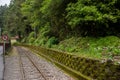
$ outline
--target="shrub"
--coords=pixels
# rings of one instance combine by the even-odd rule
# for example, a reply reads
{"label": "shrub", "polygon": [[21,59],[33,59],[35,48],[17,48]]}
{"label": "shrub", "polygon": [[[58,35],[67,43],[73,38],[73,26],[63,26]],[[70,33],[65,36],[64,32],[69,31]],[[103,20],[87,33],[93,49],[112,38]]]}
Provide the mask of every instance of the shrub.
{"label": "shrub", "polygon": [[28,40],[34,37],[35,33],[36,32],[31,32],[28,37],[27,40]]}
{"label": "shrub", "polygon": [[43,46],[44,46],[47,41],[46,42],[47,38],[41,38],[38,43],[38,45]]}
{"label": "shrub", "polygon": [[52,46],[53,45],[58,43],[58,39],[54,37],[53,37],[49,38],[49,39],[46,44],[47,47],[51,48]]}
{"label": "shrub", "polygon": [[32,43],[35,41],[35,38],[31,37],[33,38],[30,38],[28,42],[31,44]]}

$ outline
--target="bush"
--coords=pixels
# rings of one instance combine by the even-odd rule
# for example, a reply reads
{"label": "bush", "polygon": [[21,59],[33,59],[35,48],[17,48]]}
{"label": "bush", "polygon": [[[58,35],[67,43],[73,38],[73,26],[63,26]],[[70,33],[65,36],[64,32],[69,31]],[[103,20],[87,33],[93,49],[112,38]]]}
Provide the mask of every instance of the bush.
{"label": "bush", "polygon": [[47,39],[45,38],[41,38],[38,43],[38,45],[43,46],[45,46],[45,44],[47,41]]}
{"label": "bush", "polygon": [[35,38],[31,37],[33,38],[30,38],[28,42],[31,44],[32,43],[35,41]]}
{"label": "bush", "polygon": [[35,32],[31,32],[28,37],[27,39],[29,42],[29,39],[34,38]]}
{"label": "bush", "polygon": [[47,47],[51,48],[52,46],[53,45],[58,43],[58,39],[54,37],[53,37],[49,38],[49,39],[46,44]]}
{"label": "bush", "polygon": [[105,37],[102,37],[100,38],[96,41],[97,45],[102,46],[113,46],[117,45],[118,42],[119,44],[119,38],[114,36],[109,36]]}

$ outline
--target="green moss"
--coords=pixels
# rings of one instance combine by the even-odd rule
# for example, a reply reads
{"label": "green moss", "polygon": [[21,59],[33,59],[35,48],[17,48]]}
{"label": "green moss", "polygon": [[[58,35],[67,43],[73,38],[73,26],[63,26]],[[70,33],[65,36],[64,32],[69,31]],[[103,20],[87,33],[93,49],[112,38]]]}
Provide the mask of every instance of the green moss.
{"label": "green moss", "polygon": [[[41,54],[43,53],[38,53],[39,55],[45,57],[48,61],[53,62],[59,67],[66,72],[72,76],[77,80],[92,80],[86,76],[82,75],[82,74],[77,72],[74,70],[73,70],[70,68],[66,66],[64,66],[64,65],[57,62],[53,60],[45,55]],[[37,52],[34,50],[33,50],[33,51]],[[72,64],[71,66],[73,66]]]}
{"label": "green moss", "polygon": [[[90,78],[90,77],[94,79],[103,80],[112,79],[111,76],[114,77],[116,77],[116,80],[117,80],[117,77],[119,77],[119,73],[118,73],[120,69],[120,65],[116,65],[109,61],[105,62],[102,63],[101,61],[94,59],[90,59],[83,57],[78,57],[74,55],[69,54],[61,52],[58,52],[53,50],[42,48],[37,49],[40,50],[41,54],[42,54],[48,57],[53,61],[54,61],[59,65],[63,67],[63,66],[69,68],[74,71],[80,73],[80,75],[82,75],[86,76]],[[33,46],[32,49],[34,49]],[[108,78],[109,77],[111,78]]]}

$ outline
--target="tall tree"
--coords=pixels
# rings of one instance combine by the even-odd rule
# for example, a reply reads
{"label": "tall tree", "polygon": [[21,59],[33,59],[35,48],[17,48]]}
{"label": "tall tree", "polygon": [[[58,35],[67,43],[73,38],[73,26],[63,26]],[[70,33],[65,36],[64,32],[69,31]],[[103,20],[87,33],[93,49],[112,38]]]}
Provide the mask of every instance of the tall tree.
{"label": "tall tree", "polygon": [[5,25],[6,29],[9,33],[10,34],[15,35],[19,35],[21,38],[22,33],[24,33],[24,25],[23,24],[21,10],[20,12],[21,4],[25,1],[23,0],[11,0],[11,2],[8,10],[6,14],[6,19],[5,17],[6,21],[5,19]]}
{"label": "tall tree", "polygon": [[4,23],[5,15],[4,15],[7,10],[8,6],[7,8],[7,5],[3,5],[5,6],[0,6],[0,36],[1,34],[2,29],[4,29]]}

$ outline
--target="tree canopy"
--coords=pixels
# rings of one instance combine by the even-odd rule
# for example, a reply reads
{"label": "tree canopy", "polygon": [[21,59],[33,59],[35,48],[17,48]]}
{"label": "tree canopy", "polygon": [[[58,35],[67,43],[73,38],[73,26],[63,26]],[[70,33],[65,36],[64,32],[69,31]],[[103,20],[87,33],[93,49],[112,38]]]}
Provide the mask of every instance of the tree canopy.
{"label": "tree canopy", "polygon": [[[5,14],[7,9],[7,5],[3,5],[5,6],[0,6],[0,28],[3,29],[5,20]],[[1,35],[1,34],[0,33],[0,35]]]}
{"label": "tree canopy", "polygon": [[[41,33],[44,27],[45,28],[46,28],[44,32],[45,33],[47,37],[53,37],[53,36],[59,39],[60,40],[65,38],[71,35],[75,36],[92,36],[97,37],[101,36],[114,35],[119,35],[120,31],[120,26],[119,28],[120,20],[120,6],[119,8],[120,1],[118,0],[53,0],[11,0],[11,2],[10,6],[6,9],[6,13],[4,13],[5,17],[4,16],[5,23],[3,24],[3,21],[1,25],[5,25],[4,26],[7,31],[9,31],[9,34],[15,35],[19,35],[19,36],[24,38],[27,34],[27,36],[32,32],[34,31],[36,35],[35,36],[36,38],[40,36],[38,35],[43,33]],[[3,17],[0,17],[0,22],[4,20],[3,19]],[[1,13],[5,11],[1,11],[0,16],[3,16],[3,13]],[[0,10],[4,10],[3,7],[0,7]]]}
{"label": "tree canopy", "polygon": [[[81,30],[85,31],[84,32],[84,34],[91,35],[95,35],[93,34],[99,35],[103,35],[101,36],[105,35],[114,34],[111,30],[110,32],[109,29],[118,29],[114,26],[111,26],[111,24],[115,24],[118,23],[118,22],[120,18],[120,9],[116,6],[118,6],[119,2],[118,0],[107,0],[103,1],[99,0],[93,1],[95,0],[79,0],[75,3],[70,3],[66,9],[68,13],[66,17],[68,21],[68,23],[72,28],[77,27],[81,27]],[[96,32],[97,30],[98,32],[98,33]]]}

